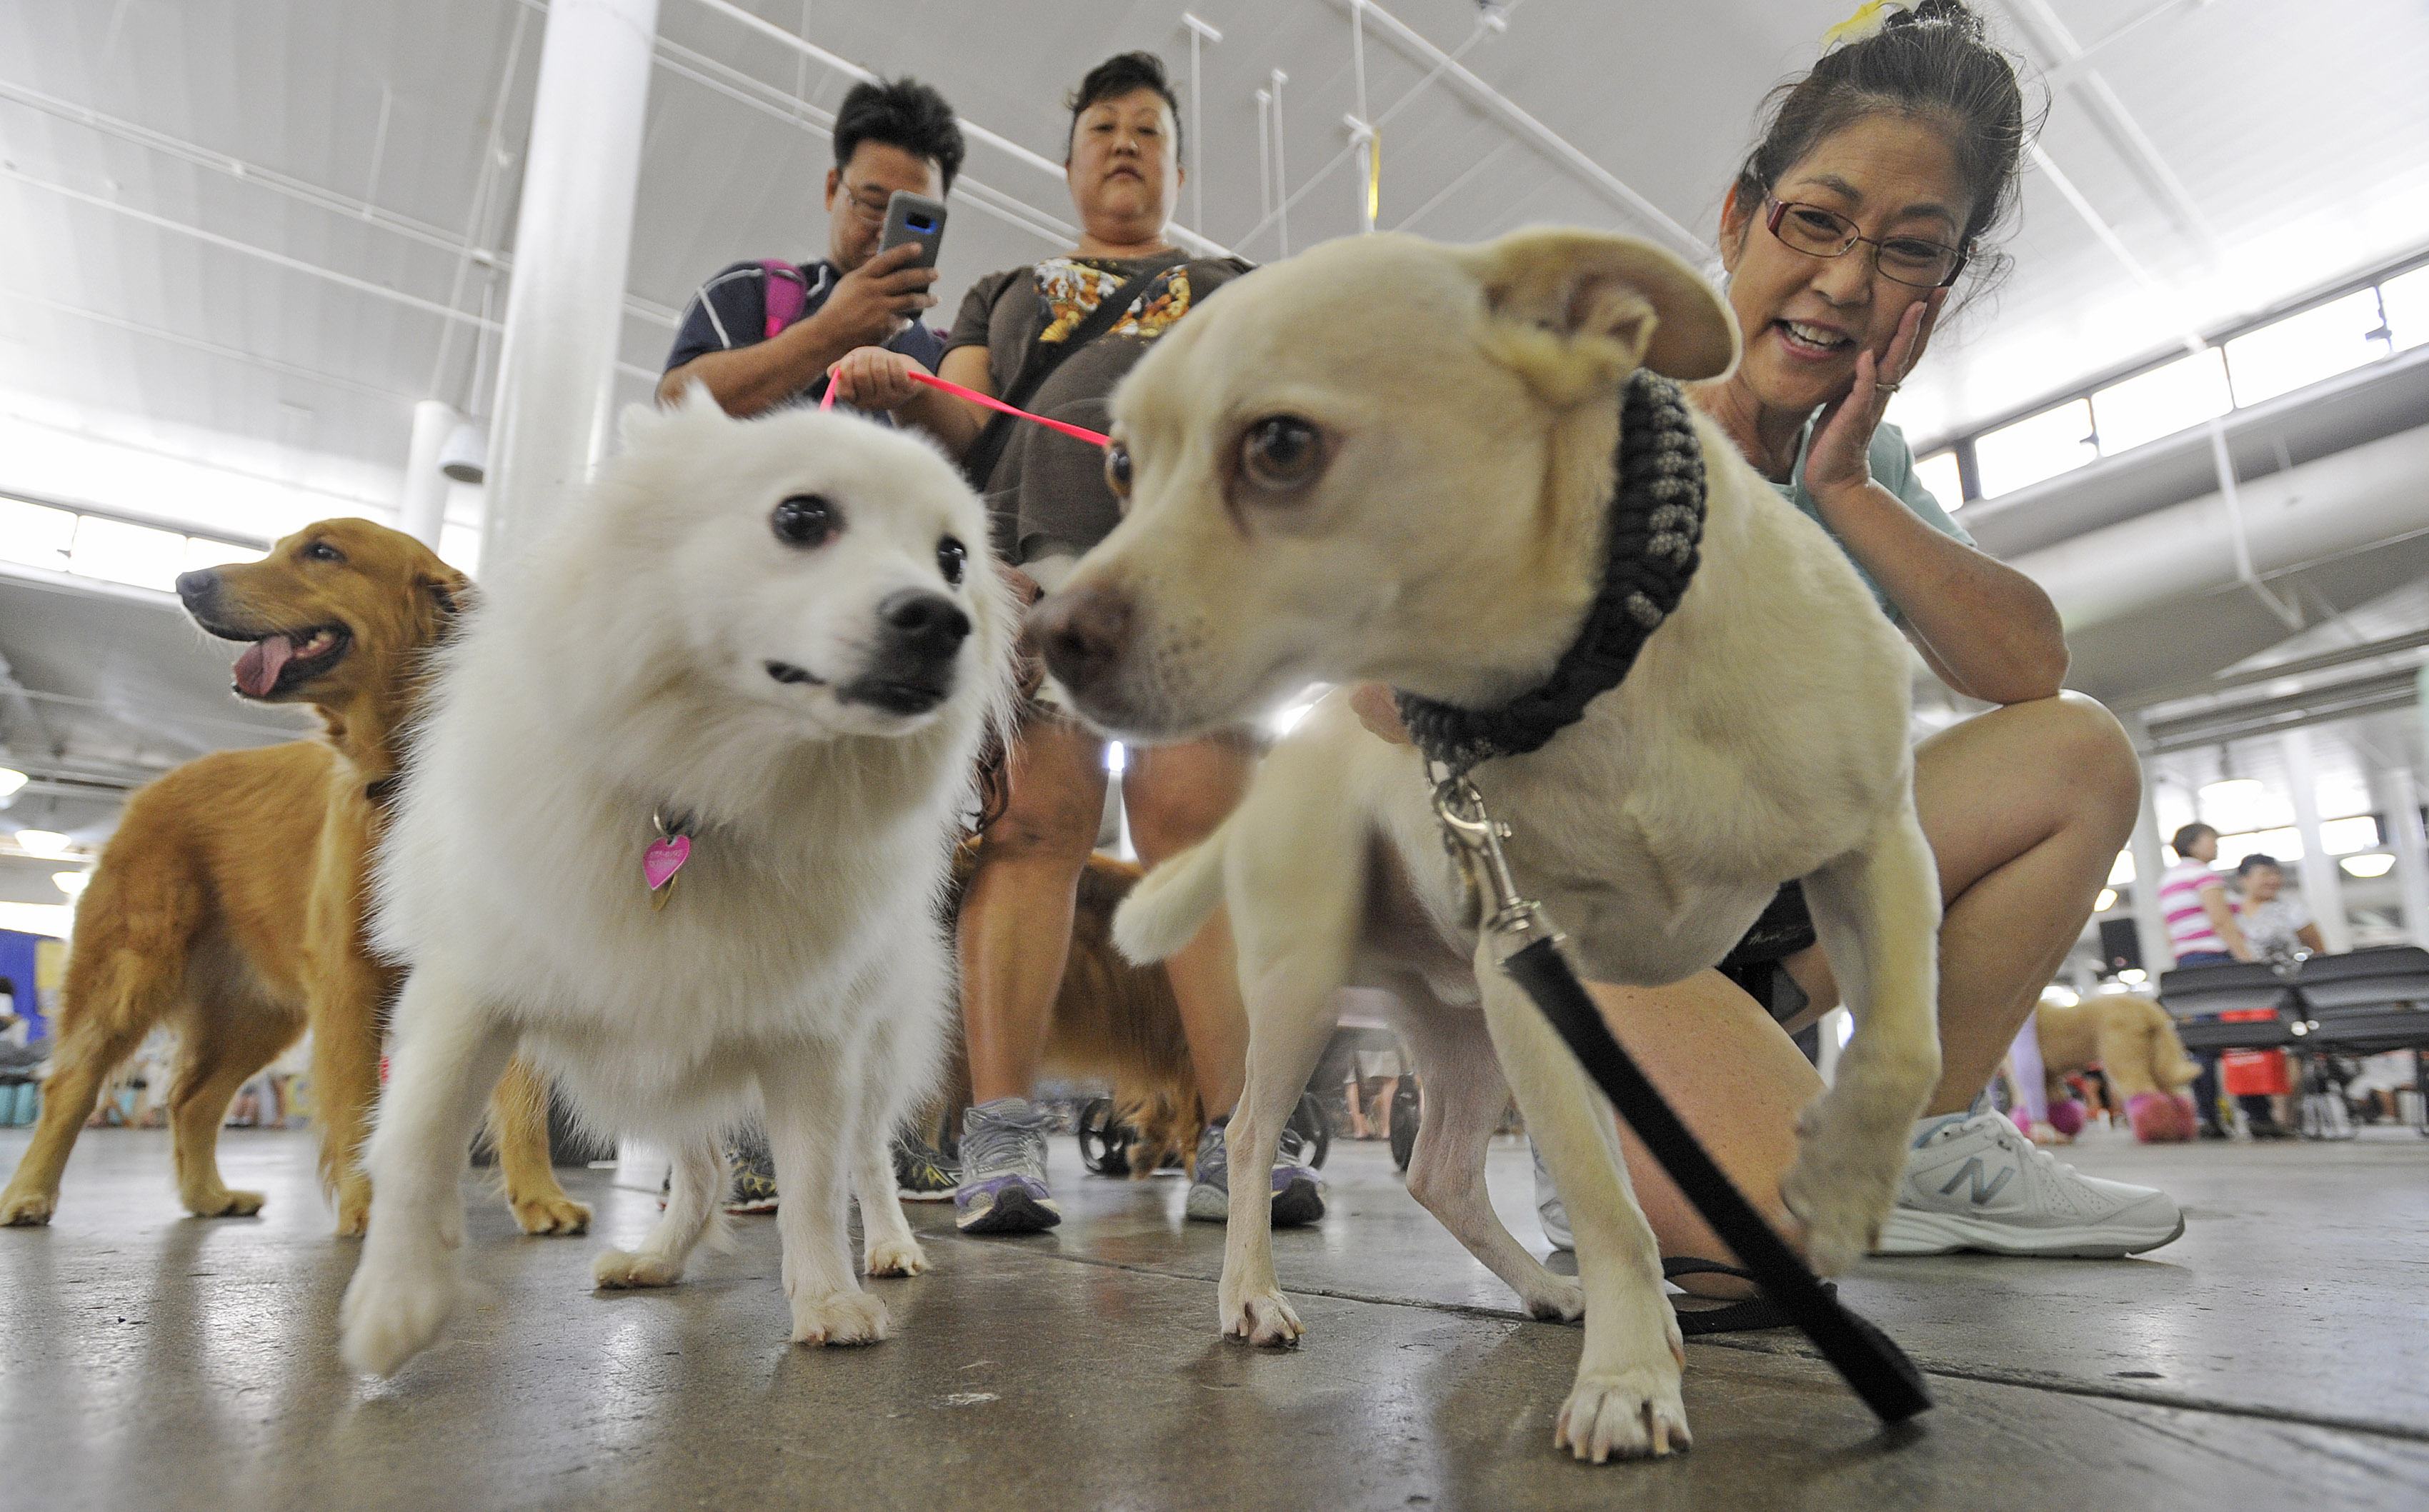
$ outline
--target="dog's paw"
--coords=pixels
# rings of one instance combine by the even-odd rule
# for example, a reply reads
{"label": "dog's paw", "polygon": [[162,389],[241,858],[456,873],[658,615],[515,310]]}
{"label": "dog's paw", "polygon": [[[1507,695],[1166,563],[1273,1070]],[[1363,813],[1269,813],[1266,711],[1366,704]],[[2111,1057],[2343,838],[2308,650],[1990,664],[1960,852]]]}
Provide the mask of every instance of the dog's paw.
{"label": "dog's paw", "polygon": [[593,1263],[594,1285],[602,1290],[660,1288],[673,1285],[680,1279],[683,1270],[683,1260],[652,1254],[608,1249],[601,1253]]}
{"label": "dog's paw", "polygon": [[0,1199],[0,1226],[28,1226],[48,1224],[56,1208],[56,1193],[47,1192],[9,1192]]}
{"label": "dog's paw", "polygon": [[865,1272],[869,1277],[891,1276],[915,1276],[930,1270],[930,1262],[923,1249],[915,1239],[906,1237],[899,1240],[881,1240],[868,1242],[865,1252]]}
{"label": "dog's paw", "polygon": [[1808,1261],[1821,1276],[1842,1274],[1874,1246],[1892,1203],[1897,1172],[1876,1170],[1880,1162],[1864,1162],[1821,1152],[1809,1141],[1780,1183],[1781,1199],[1803,1231],[1801,1247]]}
{"label": "dog's paw", "polygon": [[1680,1372],[1675,1365],[1664,1362],[1607,1374],[1580,1374],[1560,1414],[1555,1434],[1555,1447],[1568,1449],[1577,1458],[1601,1464],[1613,1457],[1627,1459],[1660,1457],[1688,1449],[1692,1443],[1680,1396]]}
{"label": "dog's paw", "polygon": [[1226,1336],[1242,1339],[1258,1347],[1295,1348],[1306,1332],[1304,1324],[1278,1290],[1265,1290],[1226,1300],[1223,1307],[1223,1331]]}
{"label": "dog's paw", "polygon": [[189,1211],[196,1217],[245,1217],[256,1215],[266,1203],[265,1193],[221,1188],[187,1196],[186,1202]]}
{"label": "dog's paw", "polygon": [[560,1191],[553,1191],[545,1194],[525,1198],[508,1197],[509,1207],[521,1231],[530,1236],[569,1236],[586,1233],[591,1215],[589,1208],[571,1199]]}
{"label": "dog's paw", "polygon": [[341,1358],[356,1373],[388,1376],[434,1341],[454,1307],[457,1284],[451,1265],[423,1268],[396,1263],[379,1264],[368,1261],[358,1268],[346,1291],[341,1308]]}
{"label": "dog's paw", "polygon": [[791,1337],[794,1342],[835,1346],[865,1345],[886,1339],[890,1321],[884,1303],[865,1292],[855,1290],[834,1291],[803,1300],[797,1300],[793,1307],[794,1325]]}
{"label": "dog's paw", "polygon": [[1518,1291],[1522,1308],[1532,1318],[1547,1321],[1575,1322],[1584,1315],[1587,1295],[1578,1280],[1545,1272]]}
{"label": "dog's paw", "polygon": [[338,1237],[345,1241],[357,1241],[372,1230],[372,1184],[368,1182],[348,1182],[338,1188]]}

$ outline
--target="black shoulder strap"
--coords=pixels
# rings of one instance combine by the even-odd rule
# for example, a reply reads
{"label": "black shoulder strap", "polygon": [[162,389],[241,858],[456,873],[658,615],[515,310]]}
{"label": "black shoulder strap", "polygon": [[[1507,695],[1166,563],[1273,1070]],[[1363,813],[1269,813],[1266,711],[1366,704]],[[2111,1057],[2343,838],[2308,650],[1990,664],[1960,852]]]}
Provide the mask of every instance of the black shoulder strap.
{"label": "black shoulder strap", "polygon": [[[1013,407],[1023,407],[1052,372],[1075,352],[1106,333],[1158,277],[1179,265],[1164,265],[1134,275],[1099,303],[1061,342],[1046,343],[1033,337],[1021,369],[1011,386],[997,397]],[[1010,441],[1015,417],[998,412],[989,420],[964,457],[964,472],[974,489],[984,494],[993,470]]]}

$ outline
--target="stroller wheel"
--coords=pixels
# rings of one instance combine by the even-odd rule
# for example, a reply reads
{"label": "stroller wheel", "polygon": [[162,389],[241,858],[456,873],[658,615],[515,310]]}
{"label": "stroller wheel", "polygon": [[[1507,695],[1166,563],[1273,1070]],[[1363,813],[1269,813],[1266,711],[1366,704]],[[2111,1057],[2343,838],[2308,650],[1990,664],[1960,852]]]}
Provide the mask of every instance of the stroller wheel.
{"label": "stroller wheel", "polygon": [[1396,1090],[1389,1114],[1389,1145],[1396,1167],[1404,1173],[1408,1170],[1421,1122],[1421,1102],[1420,1093],[1412,1077],[1403,1076]]}
{"label": "stroller wheel", "polygon": [[1289,1121],[1289,1126],[1298,1131],[1306,1143],[1309,1165],[1319,1169],[1325,1164],[1331,1138],[1331,1125],[1330,1117],[1321,1101],[1312,1093],[1303,1093]]}

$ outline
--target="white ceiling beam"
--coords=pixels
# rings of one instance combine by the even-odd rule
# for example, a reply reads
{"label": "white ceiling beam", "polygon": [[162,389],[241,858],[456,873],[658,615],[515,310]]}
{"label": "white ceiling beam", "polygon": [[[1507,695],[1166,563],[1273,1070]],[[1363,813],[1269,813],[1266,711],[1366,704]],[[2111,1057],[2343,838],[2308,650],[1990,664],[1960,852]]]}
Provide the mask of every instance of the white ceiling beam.
{"label": "white ceiling beam", "polygon": [[74,318],[150,337],[325,386],[344,389],[373,397],[409,403],[423,396],[388,387],[180,333],[161,326],[69,304],[1,286],[0,296]]}
{"label": "white ceiling beam", "polygon": [[2087,52],[2045,0],[2001,0],[2002,7],[2031,41],[2051,78],[2065,77],[2064,89],[2083,107],[2089,119],[2205,258],[2216,260],[2220,250],[2218,236],[2183,181],[2178,178],[2099,71],[2085,61]]}
{"label": "white ceiling beam", "polygon": [[[860,82],[874,82],[879,76],[866,67],[814,44],[790,30],[768,21],[726,0],[692,0],[695,5],[740,25],[832,70]],[[1063,182],[1066,167],[966,117],[955,117],[966,135]],[[1168,234],[1200,255],[1231,255],[1230,250],[1193,228],[1173,222],[1167,228]]]}
{"label": "white ceiling beam", "polygon": [[[0,97],[157,152],[236,181],[264,189],[290,200],[350,218],[452,255],[470,254],[474,261],[511,271],[512,255],[492,249],[468,248],[463,238],[429,223],[261,165],[0,79]],[[672,330],[679,324],[679,311],[627,291],[626,314]]]}
{"label": "white ceiling beam", "polygon": [[1549,158],[1572,172],[1683,255],[1697,259],[1710,255],[1710,247],[1583,151],[1372,0],[1330,0],[1338,8],[1362,11],[1383,37],[1407,56],[1438,69],[1467,99]]}
{"label": "white ceiling beam", "polygon": [[[243,255],[452,321],[494,331],[500,328],[498,321],[334,269],[247,242],[79,189],[27,174],[0,163],[0,179],[17,182],[114,213]],[[655,370],[620,360],[619,372],[653,382],[660,376]]]}

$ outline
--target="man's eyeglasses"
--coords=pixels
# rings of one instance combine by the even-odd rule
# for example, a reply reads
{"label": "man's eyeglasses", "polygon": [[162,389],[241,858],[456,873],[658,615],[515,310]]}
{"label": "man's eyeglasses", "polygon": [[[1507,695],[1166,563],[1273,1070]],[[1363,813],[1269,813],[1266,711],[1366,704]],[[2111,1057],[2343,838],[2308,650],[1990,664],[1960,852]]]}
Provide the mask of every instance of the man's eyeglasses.
{"label": "man's eyeglasses", "polygon": [[1796,251],[1819,257],[1838,257],[1862,242],[1873,247],[1875,267],[1881,275],[1903,285],[1928,289],[1950,287],[1964,269],[1964,251],[1921,237],[1865,238],[1846,217],[1820,206],[1765,198],[1765,226],[1779,241]]}
{"label": "man's eyeglasses", "polygon": [[853,210],[862,220],[871,223],[882,223],[885,219],[891,200],[891,191],[876,186],[855,189],[847,183],[841,186],[850,201]]}

